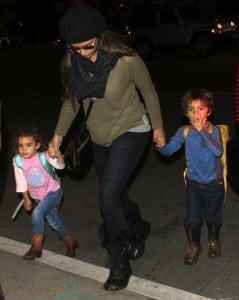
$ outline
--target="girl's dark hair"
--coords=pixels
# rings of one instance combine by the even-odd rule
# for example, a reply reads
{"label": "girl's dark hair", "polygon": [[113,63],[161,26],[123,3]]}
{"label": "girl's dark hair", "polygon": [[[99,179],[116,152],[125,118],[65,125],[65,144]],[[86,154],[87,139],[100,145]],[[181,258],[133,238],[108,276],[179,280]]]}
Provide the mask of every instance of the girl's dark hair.
{"label": "girl's dark hair", "polygon": [[193,89],[188,91],[183,95],[181,103],[184,115],[185,113],[186,115],[188,106],[194,101],[197,100],[203,101],[213,113],[214,109],[214,97],[212,92],[208,90],[203,88],[204,89]]}
{"label": "girl's dark hair", "polygon": [[[136,54],[136,52],[127,42],[122,35],[112,31],[105,31],[98,36],[97,46],[96,51],[101,50],[106,53],[111,54],[115,54],[120,57],[125,56],[132,56]],[[62,86],[63,86],[63,95],[62,100],[66,99],[70,99],[74,106],[77,101],[75,97],[74,89],[71,83],[71,71],[72,63],[71,65],[72,57],[74,54],[73,50],[68,47],[67,46],[67,50],[61,62],[60,70]]]}
{"label": "girl's dark hair", "polygon": [[47,145],[46,141],[44,141],[37,128],[35,127],[26,127],[18,129],[13,139],[13,150],[15,154],[18,153],[18,144],[19,138],[24,137],[29,137],[29,136],[33,137],[36,143],[40,143],[40,149],[39,147],[38,151],[43,151],[47,150]]}

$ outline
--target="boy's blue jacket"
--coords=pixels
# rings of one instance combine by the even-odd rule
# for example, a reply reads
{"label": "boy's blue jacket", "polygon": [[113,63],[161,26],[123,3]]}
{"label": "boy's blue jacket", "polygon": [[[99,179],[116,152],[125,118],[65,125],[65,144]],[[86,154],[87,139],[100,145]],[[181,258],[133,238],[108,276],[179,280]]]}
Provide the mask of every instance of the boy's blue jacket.
{"label": "boy's blue jacket", "polygon": [[205,184],[209,183],[215,180],[223,181],[223,168],[220,157],[223,152],[223,147],[220,129],[215,125],[211,134],[206,129],[199,132],[191,126],[186,139],[184,140],[183,134],[185,126],[181,126],[177,131],[175,135],[171,138],[170,142],[160,149],[158,148],[155,149],[164,155],[169,156],[181,148],[184,143],[187,172],[187,177],[192,180],[196,181],[200,183]]}

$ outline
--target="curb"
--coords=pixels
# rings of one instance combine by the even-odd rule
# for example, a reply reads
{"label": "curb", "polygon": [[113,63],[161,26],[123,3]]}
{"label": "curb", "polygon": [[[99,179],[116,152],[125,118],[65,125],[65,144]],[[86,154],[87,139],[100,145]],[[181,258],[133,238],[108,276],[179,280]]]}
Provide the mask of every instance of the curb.
{"label": "curb", "polygon": [[[64,256],[47,250],[43,250],[44,254],[41,258],[37,259],[37,261],[60,270],[77,275],[97,281],[103,283],[107,279],[108,273],[108,269],[88,263],[84,262],[80,260]],[[125,290],[148,297],[152,299],[165,300],[214,300],[182,290],[178,289],[155,282],[140,278],[132,275],[129,282],[128,286]],[[21,257],[28,249],[30,245],[10,239],[4,237],[0,237],[0,249],[7,252],[14,254]]]}

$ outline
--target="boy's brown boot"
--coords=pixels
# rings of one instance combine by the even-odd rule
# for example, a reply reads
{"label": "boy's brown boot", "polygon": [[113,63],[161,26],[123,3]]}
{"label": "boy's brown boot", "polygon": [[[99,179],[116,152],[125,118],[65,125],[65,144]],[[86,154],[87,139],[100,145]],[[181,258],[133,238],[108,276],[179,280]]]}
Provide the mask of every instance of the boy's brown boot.
{"label": "boy's brown boot", "polygon": [[192,243],[189,248],[184,258],[184,263],[187,264],[191,265],[197,263],[198,258],[202,251],[202,249],[200,245],[196,245],[195,243]]}
{"label": "boy's brown boot", "polygon": [[208,241],[208,257],[212,258],[221,256],[221,248],[220,241],[214,238],[210,238]]}
{"label": "boy's brown boot", "polygon": [[184,263],[187,264],[191,265],[197,263],[198,258],[201,253],[202,253],[202,249],[200,243],[201,228],[198,228],[190,230],[186,229],[186,232],[189,244],[189,248],[184,258]]}
{"label": "boy's brown boot", "polygon": [[215,225],[208,225],[208,257],[213,258],[215,258],[221,256],[221,245],[219,239],[219,237],[220,227]]}
{"label": "boy's brown boot", "polygon": [[67,247],[67,250],[65,256],[71,257],[75,257],[76,253],[76,251],[75,251],[78,247],[78,242],[74,239],[72,235],[68,233],[69,234],[67,234],[63,237],[63,241],[64,241]]}
{"label": "boy's brown boot", "polygon": [[39,233],[37,234],[33,234],[32,240],[32,244],[29,250],[24,254],[23,259],[28,260],[33,260],[42,256],[42,246],[44,239],[44,233]]}

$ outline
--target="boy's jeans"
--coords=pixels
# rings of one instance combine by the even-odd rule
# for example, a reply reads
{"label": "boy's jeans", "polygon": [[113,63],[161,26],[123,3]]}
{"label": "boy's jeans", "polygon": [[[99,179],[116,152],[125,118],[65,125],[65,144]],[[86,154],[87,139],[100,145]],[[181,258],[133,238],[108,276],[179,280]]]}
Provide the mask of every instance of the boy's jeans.
{"label": "boy's jeans", "polygon": [[201,226],[205,217],[207,225],[213,225],[220,226],[222,223],[222,209],[225,192],[224,191],[224,186],[223,182],[214,181],[208,184],[201,184],[190,179],[186,179],[186,215],[184,220],[184,224],[185,228],[190,229],[196,228]]}
{"label": "boy's jeans", "polygon": [[33,233],[35,234],[40,233],[44,233],[44,229],[45,217],[52,229],[54,229],[59,235],[62,238],[66,235],[68,231],[65,225],[62,221],[58,213],[58,208],[60,204],[63,194],[62,190],[60,187],[57,191],[49,193],[43,200],[34,200],[37,205],[33,211],[32,215]]}

